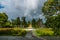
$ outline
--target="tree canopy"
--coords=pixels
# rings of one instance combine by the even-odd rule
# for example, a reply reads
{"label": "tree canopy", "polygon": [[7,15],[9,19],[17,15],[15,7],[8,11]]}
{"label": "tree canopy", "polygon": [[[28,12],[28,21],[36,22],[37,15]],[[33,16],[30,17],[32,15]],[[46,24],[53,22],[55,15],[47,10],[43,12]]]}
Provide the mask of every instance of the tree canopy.
{"label": "tree canopy", "polygon": [[46,23],[46,27],[51,28],[53,28],[57,35],[58,33],[59,35],[58,31],[59,33],[60,25],[60,1],[58,0],[47,0],[44,4],[43,9],[42,7],[42,12],[43,12],[46,18],[47,19],[45,25]]}
{"label": "tree canopy", "polygon": [[59,4],[58,0],[47,0],[44,4],[43,9],[42,7],[42,12],[46,15],[51,16],[55,14],[59,11],[60,11],[60,2]]}
{"label": "tree canopy", "polygon": [[5,24],[8,20],[8,16],[4,13],[0,13],[0,26],[4,26],[2,25]]}

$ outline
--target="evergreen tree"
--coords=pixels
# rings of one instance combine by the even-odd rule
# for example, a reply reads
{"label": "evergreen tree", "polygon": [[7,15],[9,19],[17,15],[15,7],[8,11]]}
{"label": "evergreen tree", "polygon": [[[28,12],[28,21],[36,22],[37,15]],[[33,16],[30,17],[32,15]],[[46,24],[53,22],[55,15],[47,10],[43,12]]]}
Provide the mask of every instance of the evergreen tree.
{"label": "evergreen tree", "polygon": [[21,26],[20,25],[20,19],[21,18],[17,17],[16,22],[17,27]]}
{"label": "evergreen tree", "polygon": [[32,27],[36,27],[36,20],[34,19],[32,19]]}
{"label": "evergreen tree", "polygon": [[12,25],[16,27],[16,26],[19,27],[20,27],[20,18],[18,16],[16,19],[12,19]]}
{"label": "evergreen tree", "polygon": [[22,23],[23,27],[27,27],[26,17],[22,17]]}
{"label": "evergreen tree", "polygon": [[38,19],[36,25],[37,23],[37,27],[42,27],[42,20],[40,18]]}
{"label": "evergreen tree", "polygon": [[27,24],[28,24],[28,28],[31,23],[29,20]]}

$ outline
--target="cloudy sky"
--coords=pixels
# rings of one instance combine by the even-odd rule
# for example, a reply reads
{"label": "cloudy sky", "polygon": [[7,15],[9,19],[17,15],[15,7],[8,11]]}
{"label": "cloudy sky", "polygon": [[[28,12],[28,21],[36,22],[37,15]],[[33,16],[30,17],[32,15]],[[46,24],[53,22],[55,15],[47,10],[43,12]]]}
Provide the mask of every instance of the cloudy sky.
{"label": "cloudy sky", "polygon": [[44,16],[42,16],[43,14],[42,15],[42,10],[41,9],[43,5],[46,0],[0,0],[0,12],[4,12],[7,13],[8,17],[9,15],[9,19],[15,18],[19,16],[20,17],[24,16],[28,18],[26,19],[29,20],[33,18],[40,18],[44,20]]}

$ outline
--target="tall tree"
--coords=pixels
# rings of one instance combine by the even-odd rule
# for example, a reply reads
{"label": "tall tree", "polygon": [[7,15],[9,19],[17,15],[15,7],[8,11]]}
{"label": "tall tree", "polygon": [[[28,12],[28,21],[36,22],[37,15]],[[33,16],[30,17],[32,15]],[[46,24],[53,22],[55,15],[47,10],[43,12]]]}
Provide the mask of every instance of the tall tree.
{"label": "tall tree", "polygon": [[[58,30],[60,28],[59,23],[60,25],[60,20],[59,22],[60,18],[58,14],[60,14],[59,11],[60,13],[60,1],[58,0],[47,0],[44,4],[43,9],[42,7],[42,12],[43,12],[47,20],[46,19],[46,23],[47,27],[51,27],[55,30],[56,28]],[[56,30],[56,32],[57,32],[57,31]]]}
{"label": "tall tree", "polygon": [[20,27],[20,18],[18,16],[16,19],[12,19],[12,25],[15,26]]}
{"label": "tall tree", "polygon": [[0,26],[4,26],[4,25],[8,20],[8,15],[7,17],[6,13],[0,13]]}
{"label": "tall tree", "polygon": [[32,22],[32,27],[36,27],[36,21],[33,17]]}
{"label": "tall tree", "polygon": [[48,28],[53,28],[53,29],[57,36],[58,33],[59,35],[60,27],[60,14],[56,15],[58,16],[54,16],[47,18],[46,25]]}
{"label": "tall tree", "polygon": [[59,0],[47,0],[44,4],[43,9],[42,7],[42,11],[43,11],[45,15],[50,16],[54,15],[55,14],[59,11],[60,11],[60,5],[58,1]]}
{"label": "tall tree", "polygon": [[19,28],[20,24],[20,18],[18,16],[16,20],[16,24]]}
{"label": "tall tree", "polygon": [[[46,22],[47,25],[49,23],[50,24],[51,21],[54,21],[54,18],[56,15],[60,14],[58,13],[58,10],[60,12],[60,4],[59,3],[60,1],[57,0],[47,0],[44,4],[43,8],[42,8],[42,11],[43,12],[47,20],[46,20],[47,22]],[[50,28],[52,25],[50,25]],[[54,16],[55,15],[55,16]],[[54,16],[54,17],[53,16]],[[49,21],[49,22],[48,21]]]}
{"label": "tall tree", "polygon": [[23,27],[27,27],[26,17],[22,17],[22,23]]}
{"label": "tall tree", "polygon": [[8,21],[4,24],[4,28],[13,28],[12,23],[9,21]]}
{"label": "tall tree", "polygon": [[38,19],[36,25],[37,23],[37,27],[42,27],[43,23],[42,25],[42,20],[40,18]]}

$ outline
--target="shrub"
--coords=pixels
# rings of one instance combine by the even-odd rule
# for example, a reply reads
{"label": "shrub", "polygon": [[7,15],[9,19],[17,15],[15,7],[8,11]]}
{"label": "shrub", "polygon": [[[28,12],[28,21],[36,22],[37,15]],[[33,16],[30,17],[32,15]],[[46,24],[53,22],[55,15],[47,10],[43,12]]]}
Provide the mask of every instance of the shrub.
{"label": "shrub", "polygon": [[20,30],[16,29],[18,30],[10,29],[6,29],[4,30],[0,30],[0,36],[26,36],[24,35],[28,32],[27,31],[23,30]]}
{"label": "shrub", "polygon": [[54,32],[54,31],[51,30],[53,29],[45,28],[41,28],[37,30],[36,29],[35,34],[38,36],[53,36]]}

